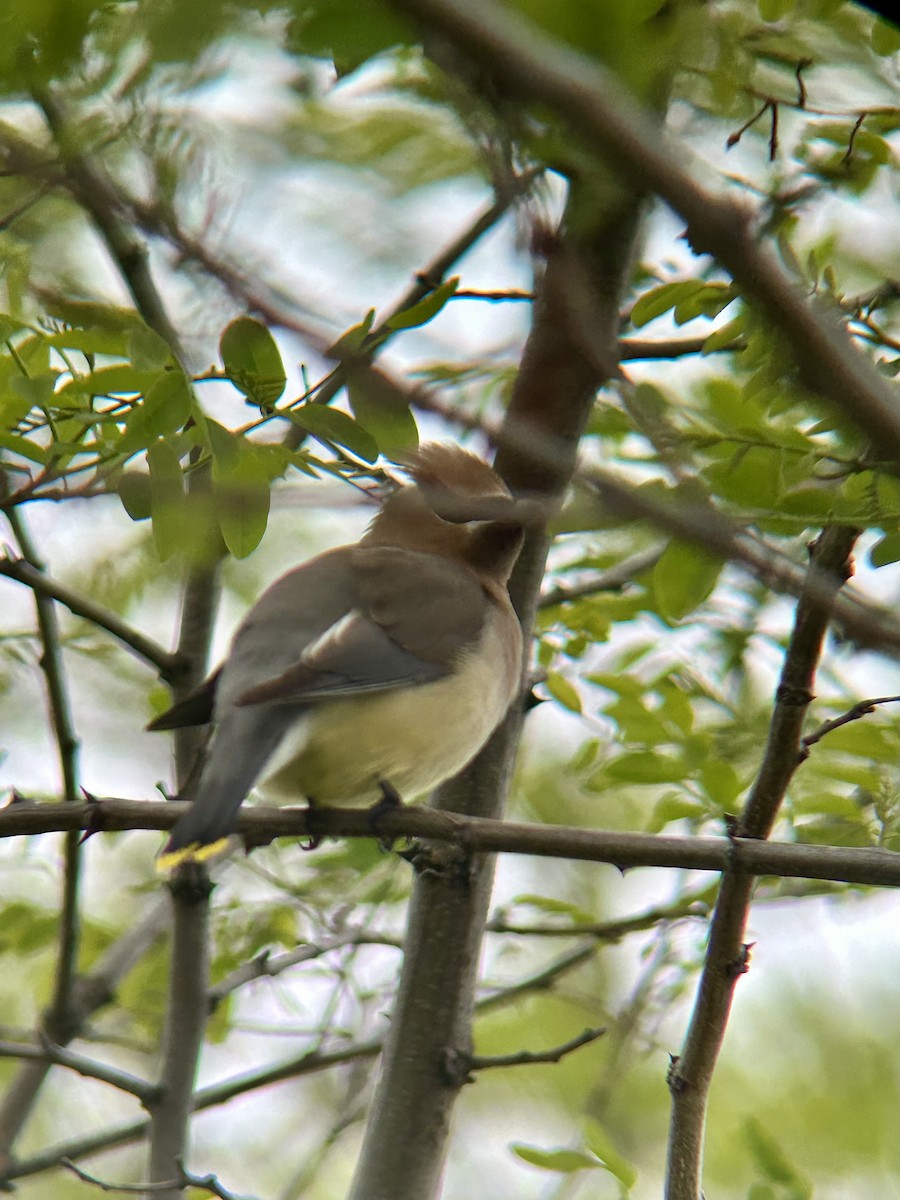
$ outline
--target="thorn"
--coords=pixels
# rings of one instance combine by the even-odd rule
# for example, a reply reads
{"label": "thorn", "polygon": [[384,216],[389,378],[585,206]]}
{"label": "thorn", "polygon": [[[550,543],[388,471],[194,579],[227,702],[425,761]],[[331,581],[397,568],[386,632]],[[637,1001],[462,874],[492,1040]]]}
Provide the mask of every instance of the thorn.
{"label": "thorn", "polygon": [[726,973],[729,978],[736,979],[741,975],[749,972],[751,953],[756,944],[755,942],[743,944],[738,957],[732,962],[726,965]]}
{"label": "thorn", "polygon": [[78,841],[78,846],[82,846],[93,836],[105,828],[104,814],[101,800],[82,786],[80,790],[88,806],[88,814],[87,821],[81,836]]}

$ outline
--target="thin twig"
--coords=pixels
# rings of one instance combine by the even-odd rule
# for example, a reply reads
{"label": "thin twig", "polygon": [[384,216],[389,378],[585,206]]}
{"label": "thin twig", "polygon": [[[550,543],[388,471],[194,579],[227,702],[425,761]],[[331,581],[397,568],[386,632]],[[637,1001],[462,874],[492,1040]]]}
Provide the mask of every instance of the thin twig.
{"label": "thin twig", "polygon": [[75,615],[84,618],[114,637],[136,656],[155,668],[164,681],[177,670],[179,663],[177,657],[120,618],[117,614],[48,575],[22,558],[15,559],[7,557],[0,559],[0,574],[60,602]]}
{"label": "thin twig", "polygon": [[578,922],[567,926],[526,924],[511,922],[499,915],[491,919],[486,926],[488,932],[543,937],[575,936],[582,937],[589,936],[606,943],[616,943],[629,934],[644,931],[660,924],[691,918],[705,918],[710,912],[710,891],[708,886],[701,890],[681,897],[669,904],[657,906],[630,917],[600,923]]}
{"label": "thin twig", "polygon": [[874,712],[879,705],[900,702],[900,695],[877,697],[860,701],[839,717],[824,722],[816,730],[802,738],[801,743],[800,758],[802,762],[808,756],[810,748],[831,732]]}
{"label": "thin twig", "polygon": [[39,1045],[30,1043],[19,1043],[0,1041],[0,1057],[47,1062],[65,1067],[86,1078],[91,1078],[108,1084],[136,1097],[144,1104],[155,1098],[157,1090],[154,1086],[130,1074],[48,1042]]}
{"label": "thin twig", "polygon": [[186,1171],[182,1165],[178,1175],[170,1180],[154,1183],[134,1184],[114,1184],[84,1171],[68,1158],[63,1158],[59,1164],[83,1181],[96,1187],[102,1192],[132,1195],[139,1194],[160,1195],[167,1191],[183,1192],[186,1187],[198,1188],[222,1200],[253,1200],[253,1197],[241,1196],[226,1189],[212,1173],[202,1176]]}
{"label": "thin twig", "polygon": [[539,600],[539,609],[545,609],[603,592],[619,590],[640,575],[649,570],[658,562],[666,547],[655,547],[634,554],[581,584],[557,587],[543,594]]}
{"label": "thin twig", "polygon": [[791,346],[803,383],[853,419],[878,445],[900,448],[900,414],[890,387],[870,362],[857,352],[847,335],[821,306],[808,303],[758,235],[749,211],[732,200],[699,184],[690,151],[662,134],[650,115],[622,91],[620,81],[597,61],[550,37],[517,12],[492,0],[392,0],[393,5],[448,41],[459,52],[488,72],[497,91],[550,106],[591,149],[613,162],[620,177],[641,190],[653,190],[686,221],[688,239],[696,253],[710,253],[728,269],[739,288],[758,306]]}
{"label": "thin twig", "polygon": [[211,1013],[223,999],[248,983],[264,978],[274,978],[300,964],[317,959],[336,949],[353,945],[379,945],[402,949],[402,940],[396,937],[369,933],[362,930],[351,930],[320,943],[304,945],[280,955],[273,955],[266,951],[238,967],[209,989],[208,1002]]}
{"label": "thin twig", "polygon": [[131,294],[138,311],[149,326],[161,336],[180,360],[183,354],[177,332],[169,319],[149,267],[147,248],[135,235],[129,223],[123,216],[123,206],[119,195],[108,176],[99,163],[78,149],[83,136],[76,132],[62,102],[52,89],[44,89],[35,95],[36,102],[42,110],[64,164],[65,181],[73,196],[90,216],[98,232],[103,239]]}
{"label": "thin twig", "polygon": [[[672,359],[692,356],[702,353],[710,335],[691,338],[653,339],[644,339],[633,337],[624,337],[619,340],[620,361]],[[746,345],[746,339],[736,336],[731,342],[718,346],[711,353],[731,353],[744,349]]]}
{"label": "thin twig", "polygon": [[470,1071],[479,1071],[492,1068],[551,1063],[557,1063],[571,1053],[597,1040],[608,1031],[604,1028],[585,1029],[581,1034],[558,1046],[545,1051],[522,1051],[505,1055],[489,1056],[472,1056],[465,1064]]}
{"label": "thin twig", "polygon": [[[375,1038],[364,1042],[354,1043],[334,1051],[302,1054],[276,1064],[245,1073],[197,1090],[192,1100],[192,1112],[206,1111],[238,1097],[279,1082],[331,1069],[336,1066],[376,1057],[382,1050],[382,1038]],[[151,1126],[149,1118],[141,1118],[123,1125],[80,1137],[44,1150],[28,1159],[11,1163],[5,1173],[0,1170],[0,1185],[56,1168],[64,1158],[75,1159],[138,1141],[147,1136]]]}

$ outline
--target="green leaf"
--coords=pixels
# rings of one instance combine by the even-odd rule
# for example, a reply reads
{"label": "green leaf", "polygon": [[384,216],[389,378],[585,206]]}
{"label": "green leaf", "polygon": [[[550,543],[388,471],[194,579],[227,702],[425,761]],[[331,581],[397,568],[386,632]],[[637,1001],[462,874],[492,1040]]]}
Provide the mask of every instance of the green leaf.
{"label": "green leaf", "polygon": [[695,279],[664,284],[650,290],[640,297],[632,309],[631,322],[633,326],[640,327],[674,308],[678,304],[701,290],[705,286],[702,281]]}
{"label": "green leaf", "polygon": [[235,387],[251,401],[263,408],[271,408],[285,390],[286,374],[279,350],[269,330],[259,322],[249,317],[243,317],[231,322],[223,332],[220,341],[220,353],[225,370]]}
{"label": "green leaf", "polygon": [[58,401],[62,401],[69,394],[85,394],[107,396],[143,394],[158,379],[158,372],[141,370],[129,364],[118,364],[100,368],[84,376],[77,376],[66,383],[58,394]]}
{"label": "green leaf", "polygon": [[647,833],[659,833],[671,823],[684,819],[698,821],[708,814],[701,804],[678,793],[669,793],[657,803],[647,824]]}
{"label": "green leaf", "polygon": [[568,679],[556,672],[549,672],[545,681],[545,685],[553,697],[568,710],[574,713],[581,714],[582,710],[581,698],[574,686]]}
{"label": "green leaf", "polygon": [[13,376],[9,381],[10,390],[21,398],[27,404],[26,413],[31,407],[46,408],[51,402],[56,403],[55,385],[58,377],[55,371],[46,371],[29,378],[21,375]]}
{"label": "green leaf", "polygon": [[366,0],[365,19],[361,20],[357,0],[320,0],[316,5],[303,5],[300,11],[311,9],[296,21],[291,31],[290,47],[303,53],[326,54],[332,58],[340,76],[345,75],[376,55],[394,46],[417,41],[415,35],[403,17],[378,0]]}
{"label": "green leaf", "polygon": [[150,475],[140,471],[124,471],[118,479],[117,488],[118,495],[127,514],[134,522],[150,518],[152,511],[152,487]]}
{"label": "green leaf", "polygon": [[174,362],[172,351],[165,339],[154,330],[146,326],[138,326],[127,336],[127,356],[135,366],[144,370],[157,370]]}
{"label": "green leaf", "polygon": [[229,430],[206,416],[203,420],[204,438],[212,456],[222,469],[236,466],[240,458],[239,439]]}
{"label": "green leaf", "polygon": [[886,534],[874,544],[869,553],[869,561],[873,567],[881,567],[897,561],[900,557],[900,533],[895,533]]}
{"label": "green leaf", "polygon": [[764,510],[777,508],[784,490],[782,466],[783,451],[778,447],[740,445],[736,451],[730,446],[724,445],[709,452],[718,459],[705,468],[702,473],[714,494],[747,508]]}
{"label": "green leaf", "polygon": [[675,540],[671,542],[655,566],[653,573],[653,590],[658,611],[669,620],[680,620],[696,609],[713,591],[723,566],[722,560],[696,546]]}
{"label": "green leaf", "polygon": [[654,752],[635,752],[622,755],[605,766],[603,773],[608,779],[645,785],[681,781],[690,773],[690,769],[683,759]]}
{"label": "green leaf", "polygon": [[168,442],[158,441],[147,450],[147,458],[150,474],[150,495],[153,539],[160,559],[164,562],[184,546],[184,528],[186,511],[183,475],[178,455]]}
{"label": "green leaf", "polygon": [[700,781],[706,793],[715,804],[721,808],[726,809],[732,805],[745,786],[732,764],[718,757],[711,756],[700,767]]}
{"label": "green leaf", "polygon": [[351,358],[359,353],[369,335],[374,323],[376,311],[373,307],[367,313],[364,319],[341,335],[328,351],[329,357],[338,359],[347,357]]}
{"label": "green leaf", "polygon": [[782,1186],[790,1186],[798,1200],[812,1195],[812,1188],[790,1163],[780,1146],[756,1118],[750,1118],[744,1123],[743,1130],[744,1139],[758,1169],[765,1179]]}
{"label": "green leaf", "polygon": [[16,319],[5,313],[0,313],[0,342],[7,342],[22,326],[21,321]]}
{"label": "green leaf", "polygon": [[223,540],[230,553],[237,559],[246,557],[256,549],[266,530],[270,505],[270,476],[251,444],[237,435],[231,435],[232,445],[227,453],[214,457],[212,475],[216,515]]}
{"label": "green leaf", "polygon": [[14,901],[3,906],[0,924],[0,951],[14,953],[21,957],[44,949],[52,945],[58,934],[58,918],[45,910],[31,905],[23,901]]}
{"label": "green leaf", "polygon": [[729,321],[711,334],[705,341],[700,354],[705,356],[730,345],[733,341],[744,333],[746,325],[746,317],[744,313]]}
{"label": "green leaf", "polygon": [[418,427],[406,399],[401,391],[388,385],[381,387],[378,374],[354,373],[351,368],[347,389],[349,401],[353,413],[360,424],[374,439],[381,454],[387,457],[394,457],[398,452],[415,448],[418,444]]}
{"label": "green leaf", "polygon": [[299,408],[291,409],[289,414],[292,420],[313,436],[328,443],[333,443],[349,450],[365,462],[372,463],[378,458],[379,450],[374,438],[357,422],[344,412],[325,405],[309,403]]}
{"label": "green leaf", "polygon": [[604,1164],[600,1163],[594,1156],[584,1151],[571,1149],[544,1150],[523,1144],[511,1144],[511,1150],[522,1160],[543,1170],[567,1174],[586,1169],[603,1169]]}
{"label": "green leaf", "polygon": [[719,284],[706,284],[675,306],[674,317],[676,324],[682,325],[698,317],[704,316],[711,319],[732,303],[735,297],[734,291],[729,285]]}
{"label": "green leaf", "polygon": [[627,1192],[634,1187],[638,1178],[637,1169],[619,1153],[610,1137],[596,1119],[588,1118],[585,1123],[585,1140],[588,1148],[601,1162],[605,1168],[619,1180]]}
{"label": "green leaf", "polygon": [[440,312],[458,288],[460,279],[457,275],[444,282],[420,302],[390,318],[387,322],[388,329],[396,330],[408,329],[423,326]]}
{"label": "green leaf", "polygon": [[28,460],[42,465],[46,464],[52,451],[46,447],[41,446],[19,435],[8,433],[0,433],[0,446]]}
{"label": "green leaf", "polygon": [[[96,329],[72,329],[60,331],[46,335],[46,341],[53,347],[76,351],[86,354],[103,354],[111,356],[126,356],[128,340],[124,332],[119,332]],[[146,364],[134,364],[140,367]]]}
{"label": "green leaf", "polygon": [[513,902],[518,906],[527,906],[549,915],[570,917],[573,921],[582,924],[593,924],[596,920],[596,915],[570,902],[556,898],[527,893],[515,896]]}
{"label": "green leaf", "polygon": [[132,453],[147,446],[157,438],[163,438],[178,431],[188,422],[192,411],[192,396],[188,379],[180,369],[160,373],[148,390],[142,402],[134,406],[128,418],[119,448],[122,453]]}

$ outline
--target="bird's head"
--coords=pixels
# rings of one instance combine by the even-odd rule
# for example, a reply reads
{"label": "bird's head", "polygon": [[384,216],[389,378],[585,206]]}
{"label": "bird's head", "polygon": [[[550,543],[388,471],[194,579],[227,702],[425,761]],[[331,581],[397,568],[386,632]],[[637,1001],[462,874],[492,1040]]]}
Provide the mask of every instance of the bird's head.
{"label": "bird's head", "polygon": [[475,569],[505,584],[521,548],[524,524],[516,502],[498,474],[480,458],[459,446],[442,443],[426,443],[397,462],[410,479],[387,497],[363,539],[363,544],[392,545],[461,559]]}

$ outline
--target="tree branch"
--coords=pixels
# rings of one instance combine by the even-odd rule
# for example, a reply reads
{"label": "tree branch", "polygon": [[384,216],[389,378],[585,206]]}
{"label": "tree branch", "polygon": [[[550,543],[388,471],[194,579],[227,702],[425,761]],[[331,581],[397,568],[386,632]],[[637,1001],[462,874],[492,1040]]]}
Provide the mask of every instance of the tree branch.
{"label": "tree branch", "polygon": [[[418,875],[410,904],[404,964],[382,1067],[350,1193],[351,1200],[430,1200],[438,1188],[447,1148],[451,1113],[462,1082],[446,1075],[447,1056],[471,1055],[471,1027],[479,957],[493,879],[494,858],[473,854],[473,846],[460,846],[455,853],[444,854],[440,870]],[[504,424],[525,431],[524,441],[513,450],[502,441],[494,465],[514,494],[536,496],[548,513],[558,506],[573,474],[579,444],[598,388],[615,372],[619,311],[641,217],[640,192],[612,187],[602,202],[573,182],[559,231],[547,234],[546,261],[533,308],[532,323]],[[522,727],[523,713],[516,705],[477,759],[457,778],[441,787],[431,801],[438,809],[493,818],[502,814]],[[530,529],[510,583],[510,592],[529,647],[550,540],[545,523]],[[584,355],[572,328],[588,323],[599,345],[610,348],[609,361],[601,367]],[[555,455],[549,464],[540,451],[546,437],[552,439]],[[406,1146],[402,1157],[394,1152],[397,1144]]]}
{"label": "tree branch", "polygon": [[801,761],[805,761],[809,754],[811,747],[820,741],[828,734],[839,728],[874,712],[879,705],[900,702],[900,695],[877,697],[860,701],[839,717],[822,723],[817,729],[802,738],[800,754]]}
{"label": "tree branch", "polygon": [[114,1184],[84,1171],[69,1159],[62,1159],[59,1164],[83,1181],[92,1185],[103,1192],[131,1195],[144,1193],[151,1196],[159,1196],[170,1190],[181,1191],[187,1187],[200,1189],[221,1200],[253,1200],[249,1197],[240,1196],[224,1188],[213,1174],[200,1176],[186,1171],[181,1164],[178,1174],[171,1179],[163,1182],[137,1185],[123,1184]]}
{"label": "tree branch", "polygon": [[[711,925],[707,953],[682,1054],[674,1062],[668,1079],[673,1099],[666,1187],[666,1200],[700,1200],[703,1139],[710,1082],[724,1037],[736,982],[748,968],[750,947],[742,943],[755,880],[734,862],[724,875]],[[812,689],[830,615],[821,595],[811,589],[801,594],[778,688],[766,749],[758,775],[735,828],[739,839],[767,839],[790,780],[800,761],[802,723],[813,696]],[[812,565],[830,580],[834,596],[850,573],[849,563],[856,532],[838,527],[826,530],[811,549]]]}
{"label": "tree branch", "polygon": [[[307,838],[418,838],[444,842],[465,853],[508,853],[608,863],[624,870],[636,867],[678,868],[719,872],[733,868],[759,875],[833,880],[873,886],[900,886],[900,853],[878,848],[859,848],[767,842],[741,837],[676,837],[653,834],[612,832],[553,825],[532,825],[409,806],[379,816],[375,831],[368,809],[317,808],[309,810],[245,805],[238,814],[237,831],[252,845],[266,844],[276,837]],[[0,810],[0,838],[72,829],[96,832],[135,829],[169,830],[187,807],[186,801],[150,802],[111,798],[95,798],[81,805],[14,803]]]}
{"label": "tree branch", "polygon": [[41,1045],[0,1041],[0,1057],[44,1062],[65,1067],[87,1078],[92,1078],[111,1085],[139,1099],[145,1105],[156,1096],[158,1088],[126,1072],[87,1058],[62,1047],[46,1042]]}
{"label": "tree branch", "polygon": [[306,944],[280,955],[273,955],[266,951],[238,967],[209,989],[207,1000],[211,1013],[223,999],[249,982],[262,978],[274,978],[297,965],[319,958],[338,948],[354,945],[382,945],[402,949],[402,943],[399,938],[369,933],[361,930],[350,930],[318,944]]}
{"label": "tree branch", "polygon": [[183,352],[178,335],[169,318],[150,271],[146,246],[135,236],[130,224],[123,216],[121,199],[108,175],[99,164],[81,151],[78,140],[84,136],[73,125],[60,98],[49,88],[35,94],[36,102],[43,112],[64,165],[66,185],[75,199],[90,217],[131,294],[137,309],[143,318],[168,344],[177,358],[183,359]]}
{"label": "tree branch", "polygon": [[616,591],[653,567],[663,554],[665,546],[639,551],[583,583],[569,586],[560,586],[540,595],[538,606],[541,610],[607,591]]}
{"label": "tree branch", "polygon": [[558,1063],[569,1054],[597,1040],[607,1032],[604,1027],[585,1030],[579,1035],[556,1047],[545,1051],[522,1051],[505,1055],[489,1056],[473,1056],[459,1065],[467,1071],[478,1071],[500,1067],[554,1063]]}
{"label": "tree branch", "polygon": [[[189,1122],[193,1104],[193,1092],[208,1014],[210,917],[210,897],[212,889],[206,868],[189,863],[179,869],[169,883],[173,919],[172,944],[160,1080],[161,1099],[151,1108],[151,1133],[148,1172],[151,1183],[171,1179],[186,1155],[189,1142]],[[218,541],[210,564],[194,564],[185,579],[177,658],[187,666],[172,688],[176,699],[180,698],[199,682],[206,669],[219,590],[219,567],[225,547]],[[178,730],[175,745],[179,790],[185,790],[200,742],[197,729]],[[190,477],[189,489],[196,493],[208,487],[207,471],[195,471]],[[181,1187],[153,1193],[165,1200],[178,1200]]]}
{"label": "tree branch", "polygon": [[[41,1021],[41,1032],[50,1042],[64,1044],[71,1040],[80,1023],[74,991],[80,938],[81,849],[79,835],[71,829],[64,839],[64,861],[59,938],[52,999]],[[76,804],[80,798],[78,786],[78,745],[66,680],[55,601],[35,589],[34,598],[42,653],[40,663],[45,678],[51,724],[55,735],[65,805]],[[34,1104],[47,1069],[47,1064],[37,1064],[20,1070],[0,1112],[0,1164],[7,1157]],[[6,513],[23,558],[34,573],[40,575],[44,571],[22,515],[14,508]]]}
{"label": "tree branch", "polygon": [[124,621],[115,613],[49,576],[22,558],[14,559],[7,557],[0,559],[0,574],[30,588],[35,592],[60,602],[75,615],[84,618],[113,636],[137,657],[156,669],[164,681],[176,673],[179,666],[177,657]]}
{"label": "tree branch", "polygon": [[[308,1052],[279,1063],[255,1070],[198,1090],[193,1097],[191,1112],[195,1113],[217,1107],[237,1097],[273,1084],[329,1069],[335,1066],[377,1056],[382,1050],[382,1039],[376,1038],[327,1052]],[[76,1159],[139,1141],[150,1133],[151,1123],[147,1117],[114,1128],[83,1136],[44,1150],[28,1159],[11,1163],[4,1172],[0,1171],[0,1185],[5,1185],[17,1179],[29,1177],[57,1167],[67,1158]]]}
{"label": "tree branch", "polygon": [[833,314],[821,306],[808,303],[761,240],[747,209],[700,186],[691,167],[693,156],[687,148],[663,137],[650,115],[641,109],[614,74],[591,58],[548,37],[540,28],[494,0],[392,0],[396,7],[450,40],[459,50],[488,71],[498,92],[545,104],[558,113],[580,137],[637,189],[655,191],[686,221],[689,240],[696,253],[709,253],[728,269],[739,288],[757,306],[792,349],[803,382],[863,428],[877,445],[900,450],[900,416],[893,391],[868,360],[859,354]]}
{"label": "tree branch", "polygon": [[[91,1015],[110,1001],[119,983],[163,934],[167,921],[167,905],[160,897],[135,924],[101,955],[90,972],[76,980],[69,1016],[72,1039],[79,1035]],[[29,1113],[52,1065],[48,1058],[25,1063],[6,1090],[0,1109],[0,1187],[4,1180],[10,1164],[9,1150]],[[69,810],[83,805],[57,805],[51,807]]]}

